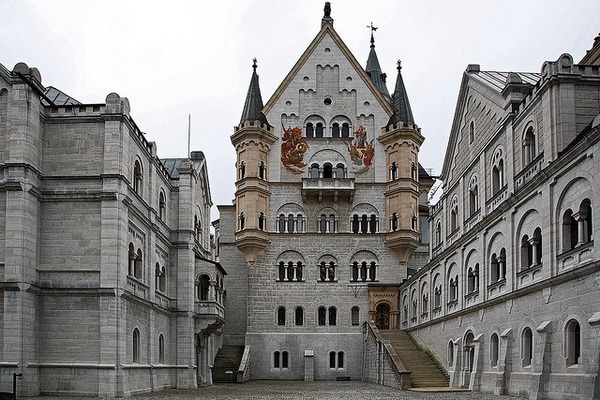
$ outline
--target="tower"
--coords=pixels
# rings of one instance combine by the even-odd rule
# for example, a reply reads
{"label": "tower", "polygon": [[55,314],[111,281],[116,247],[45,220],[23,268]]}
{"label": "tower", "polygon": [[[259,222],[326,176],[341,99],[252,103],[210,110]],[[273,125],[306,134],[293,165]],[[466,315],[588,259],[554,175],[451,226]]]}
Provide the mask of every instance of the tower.
{"label": "tower", "polygon": [[273,128],[268,122],[262,111],[263,105],[256,69],[256,59],[254,59],[252,76],[239,126],[235,127],[231,140],[236,150],[237,157],[236,168],[237,172],[235,197],[236,203],[237,226],[235,236],[235,242],[238,249],[244,253],[247,264],[254,264],[258,253],[267,247],[268,243],[267,222],[269,198],[270,194],[268,180],[267,169],[269,154],[272,145],[277,139],[272,133]]}
{"label": "tower", "polygon": [[379,138],[380,143],[384,145],[389,174],[387,188],[385,193],[387,214],[389,218],[388,232],[386,236],[386,244],[394,253],[402,265],[406,265],[409,257],[419,244],[419,199],[420,195],[419,180],[418,155],[419,149],[424,140],[419,128],[415,123],[402,77],[400,60],[398,63],[398,73],[394,92],[392,98],[393,113]]}

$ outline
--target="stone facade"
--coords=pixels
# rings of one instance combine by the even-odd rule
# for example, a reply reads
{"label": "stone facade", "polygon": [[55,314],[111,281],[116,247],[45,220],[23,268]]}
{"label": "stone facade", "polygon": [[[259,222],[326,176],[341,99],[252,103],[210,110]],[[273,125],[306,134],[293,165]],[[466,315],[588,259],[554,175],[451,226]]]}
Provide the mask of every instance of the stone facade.
{"label": "stone facade", "polygon": [[[223,330],[225,345],[246,345],[250,352],[250,379],[302,379],[309,380],[362,379],[364,371],[363,357],[364,321],[374,319],[380,327],[387,329],[396,324],[398,313],[398,288],[412,265],[407,259],[417,246],[427,251],[427,238],[419,239],[419,216],[429,211],[419,207],[433,181],[418,166],[418,153],[423,137],[413,120],[390,120],[397,110],[386,88],[378,87],[372,77],[358,62],[335,31],[332,20],[324,18],[321,30],[263,108],[255,65],[242,119],[231,138],[237,153],[236,199],[234,205],[219,206],[219,260],[228,266],[226,308],[229,319]],[[373,44],[368,64],[379,68]]]}
{"label": "stone facade", "polygon": [[599,319],[600,313],[598,244],[594,241],[600,221],[594,207],[600,203],[597,153],[600,149],[600,108],[598,59],[593,59],[599,40],[584,62],[576,65],[569,54],[562,54],[557,61],[543,63],[540,73],[509,73],[480,70],[478,65],[470,65],[464,75],[442,174],[443,194],[431,211],[431,261],[400,288],[401,325],[432,351],[449,370],[452,385],[499,394],[524,395],[530,398],[577,399],[599,398]]}
{"label": "stone facade", "polygon": [[108,95],[105,103],[83,104],[52,88],[43,87],[39,70],[19,62],[12,71],[0,66],[0,391],[11,390],[13,373],[23,373],[19,395],[52,393],[117,396],[169,387],[192,388],[200,381],[210,382],[209,367],[221,342],[219,329],[224,321],[223,296],[224,269],[213,258],[209,218],[212,204],[204,155],[194,151],[189,159],[159,160],[155,143],[149,142],[130,116],[128,100],[113,93]]}

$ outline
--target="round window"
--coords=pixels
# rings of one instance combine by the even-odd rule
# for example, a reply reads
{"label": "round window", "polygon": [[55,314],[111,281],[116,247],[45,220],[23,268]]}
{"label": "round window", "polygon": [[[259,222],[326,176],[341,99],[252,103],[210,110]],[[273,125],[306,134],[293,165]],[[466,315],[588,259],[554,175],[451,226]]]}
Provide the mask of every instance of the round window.
{"label": "round window", "polygon": [[325,97],[323,101],[325,106],[331,106],[332,102],[332,99],[329,97]]}

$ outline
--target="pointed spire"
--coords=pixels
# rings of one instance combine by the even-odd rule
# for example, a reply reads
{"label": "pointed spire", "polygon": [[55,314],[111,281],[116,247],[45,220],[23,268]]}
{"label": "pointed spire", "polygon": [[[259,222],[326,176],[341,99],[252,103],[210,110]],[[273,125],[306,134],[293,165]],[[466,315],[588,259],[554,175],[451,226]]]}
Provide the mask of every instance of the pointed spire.
{"label": "pointed spire", "polygon": [[401,122],[409,122],[414,123],[414,120],[408,97],[401,74],[401,61],[398,59],[397,67],[398,73],[394,92],[392,98],[392,105],[394,112],[389,121],[387,126]]}
{"label": "pointed spire", "polygon": [[388,99],[390,99],[390,95],[386,86],[386,74],[382,72],[375,49],[374,38],[373,32],[378,29],[371,22],[370,26],[366,26],[371,29],[370,50],[365,71],[368,73],[372,81],[382,94]]}
{"label": "pointed spire", "polygon": [[253,72],[245,103],[240,123],[240,127],[245,121],[260,121],[261,123],[268,124],[266,117],[262,112],[263,104],[259,84],[259,78],[256,72],[257,66],[257,61],[255,57],[253,60]]}

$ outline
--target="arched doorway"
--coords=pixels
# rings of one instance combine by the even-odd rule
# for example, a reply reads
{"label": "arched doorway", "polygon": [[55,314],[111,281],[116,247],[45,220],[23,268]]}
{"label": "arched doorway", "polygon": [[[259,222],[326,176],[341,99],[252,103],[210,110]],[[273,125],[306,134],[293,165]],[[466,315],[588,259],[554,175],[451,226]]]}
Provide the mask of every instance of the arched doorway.
{"label": "arched doorway", "polygon": [[385,303],[380,303],[376,308],[376,325],[378,329],[382,330],[386,330],[390,329],[390,306]]}
{"label": "arched doorway", "polygon": [[474,334],[469,331],[466,335],[464,341],[464,366],[465,366],[464,370],[472,373],[474,369],[474,365],[475,347],[473,342],[474,340]]}

